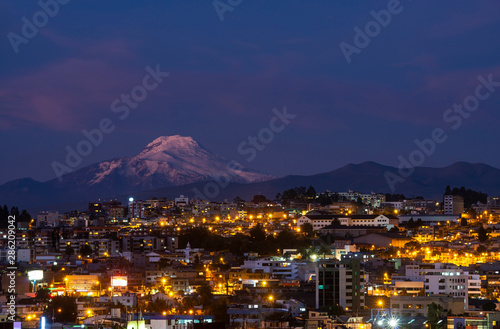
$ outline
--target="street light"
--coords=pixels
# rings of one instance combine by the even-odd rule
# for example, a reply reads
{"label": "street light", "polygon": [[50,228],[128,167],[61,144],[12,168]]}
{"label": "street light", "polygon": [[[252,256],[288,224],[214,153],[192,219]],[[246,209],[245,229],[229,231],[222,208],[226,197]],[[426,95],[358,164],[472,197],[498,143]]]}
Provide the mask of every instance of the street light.
{"label": "street light", "polygon": [[99,298],[101,295],[101,285],[100,281],[96,281],[95,284],[98,285],[99,285]]}
{"label": "street light", "polygon": [[389,326],[392,328],[396,328],[398,324],[398,322],[399,322],[397,318],[391,318],[389,321]]}

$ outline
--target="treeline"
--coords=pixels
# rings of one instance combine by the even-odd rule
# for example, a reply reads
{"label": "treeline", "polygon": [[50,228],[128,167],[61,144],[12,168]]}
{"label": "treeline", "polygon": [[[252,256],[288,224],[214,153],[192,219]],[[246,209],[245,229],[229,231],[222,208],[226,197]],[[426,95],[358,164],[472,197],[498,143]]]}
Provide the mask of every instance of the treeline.
{"label": "treeline", "polygon": [[239,234],[229,237],[223,237],[203,227],[194,227],[189,229],[179,236],[179,246],[185,247],[189,241],[191,248],[203,248],[208,251],[216,251],[227,250],[237,256],[241,256],[245,253],[254,252],[264,255],[275,255],[278,249],[286,249],[290,248],[295,249],[310,246],[310,239],[297,234],[294,232],[286,229],[275,235],[266,233],[262,226],[258,224],[249,231],[250,235]]}
{"label": "treeline", "polygon": [[311,185],[307,188],[303,186],[293,188],[283,191],[283,193],[279,193],[275,196],[275,200],[279,201],[284,204],[288,204],[291,202],[307,202],[308,200],[312,200],[316,198],[317,193],[314,187]]}
{"label": "treeline", "polygon": [[[307,188],[303,186],[296,187],[283,191],[283,193],[278,193],[275,198],[275,200],[280,201],[283,205],[288,205],[292,202],[303,202],[308,203],[313,202],[318,203],[322,206],[328,205],[334,202],[344,201],[347,199],[336,193],[327,192],[322,193],[318,193],[312,185]],[[360,202],[362,200],[357,200]]]}
{"label": "treeline", "polygon": [[455,187],[452,190],[448,184],[445,191],[445,195],[449,195],[460,196],[464,199],[464,208],[470,208],[474,204],[478,202],[485,204],[487,203],[487,199],[488,195],[484,193],[465,188],[463,186],[459,188]]}
{"label": "treeline", "polygon": [[7,228],[8,224],[9,216],[14,216],[16,222],[30,222],[32,218],[30,214],[25,210],[19,211],[18,207],[12,207],[9,212],[7,205],[2,206],[4,207],[0,207],[0,228]]}

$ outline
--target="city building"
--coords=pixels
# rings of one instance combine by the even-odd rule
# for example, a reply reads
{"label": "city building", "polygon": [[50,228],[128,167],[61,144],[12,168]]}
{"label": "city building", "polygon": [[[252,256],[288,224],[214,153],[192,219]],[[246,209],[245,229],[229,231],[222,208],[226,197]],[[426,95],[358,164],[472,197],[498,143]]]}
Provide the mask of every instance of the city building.
{"label": "city building", "polygon": [[316,272],[316,309],[325,310],[331,310],[337,306],[356,312],[364,309],[365,302],[364,298],[365,292],[365,274],[360,265],[361,263],[357,258],[343,262],[321,261],[317,263]]}
{"label": "city building", "polygon": [[444,213],[446,215],[460,215],[463,213],[464,209],[464,201],[462,197],[461,196],[451,195],[444,195],[443,199]]}
{"label": "city building", "polygon": [[390,297],[390,306],[392,315],[402,317],[413,317],[422,316],[427,317],[427,306],[434,303],[442,307],[444,313],[457,314],[462,314],[465,308],[464,303],[464,299],[455,297],[447,296],[404,296],[398,295]]}

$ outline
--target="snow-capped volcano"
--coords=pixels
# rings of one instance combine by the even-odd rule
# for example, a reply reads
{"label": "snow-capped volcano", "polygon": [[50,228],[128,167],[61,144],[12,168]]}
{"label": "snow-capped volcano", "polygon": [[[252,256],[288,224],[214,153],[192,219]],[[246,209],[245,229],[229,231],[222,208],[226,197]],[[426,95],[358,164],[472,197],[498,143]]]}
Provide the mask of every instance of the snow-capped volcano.
{"label": "snow-capped volcano", "polygon": [[89,166],[63,177],[63,185],[69,181],[82,183],[91,187],[101,187],[105,189],[121,189],[125,192],[136,190],[146,190],[159,188],[167,186],[178,185],[211,180],[215,177],[225,176],[232,182],[245,183],[269,180],[275,177],[256,172],[245,168],[241,165],[212,153],[201,147],[193,138],[176,135],[174,136],[162,136],[149,143],[137,156],[114,159]]}

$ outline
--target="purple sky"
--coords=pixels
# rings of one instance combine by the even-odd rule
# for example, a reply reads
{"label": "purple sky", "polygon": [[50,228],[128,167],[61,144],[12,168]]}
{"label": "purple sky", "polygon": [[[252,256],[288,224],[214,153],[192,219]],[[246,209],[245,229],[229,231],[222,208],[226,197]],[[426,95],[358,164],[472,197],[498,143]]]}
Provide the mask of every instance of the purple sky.
{"label": "purple sky", "polygon": [[[493,80],[500,81],[499,2],[492,0],[478,1],[446,0],[437,2],[404,0],[400,2],[401,13],[392,15],[391,21],[348,64],[339,46],[342,41],[353,45],[356,25],[362,29],[373,19],[369,11],[386,9],[390,1],[278,1],[244,0],[220,19],[211,1],[73,1],[59,7],[59,11],[15,52],[8,37],[11,32],[22,36],[23,16],[30,21],[41,8],[35,1],[0,1],[0,136],[1,140],[0,183],[24,177],[46,180],[56,177],[50,165],[54,161],[64,162],[67,144],[73,147],[84,138],[81,131],[96,128],[102,118],[110,118],[116,127],[77,169],[89,164],[117,157],[136,155],[149,142],[161,135],[190,135],[209,150],[240,162],[248,167],[278,176],[289,174],[310,174],[332,170],[346,164],[373,161],[395,166],[399,155],[406,157],[415,147],[414,140],[428,138],[434,128],[443,127],[450,138],[425,160],[424,166],[443,166],[458,161],[481,162],[500,167],[500,155],[498,151],[500,87],[455,131],[442,119],[445,111],[474,93],[480,75],[493,75]],[[298,116],[249,164],[237,150],[239,144],[269,124],[273,108],[283,108]],[[122,120],[110,110],[113,101],[142,82],[146,66],[157,66],[171,74]]]}

